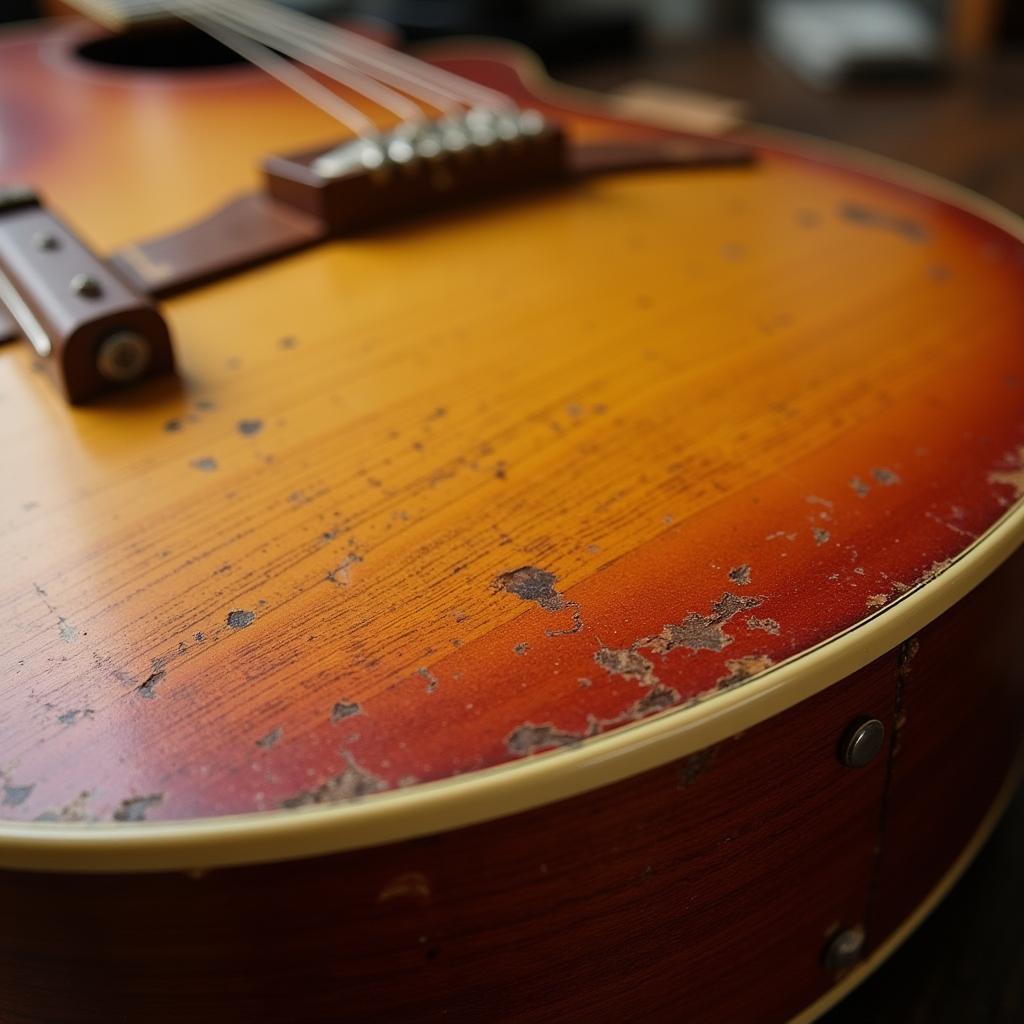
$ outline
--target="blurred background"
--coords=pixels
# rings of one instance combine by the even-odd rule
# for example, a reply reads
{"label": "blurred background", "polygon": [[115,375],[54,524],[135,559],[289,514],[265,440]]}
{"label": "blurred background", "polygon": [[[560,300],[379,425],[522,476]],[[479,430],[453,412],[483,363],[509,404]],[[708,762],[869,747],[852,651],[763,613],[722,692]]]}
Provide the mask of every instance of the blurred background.
{"label": "blurred background", "polygon": [[[651,82],[685,91],[692,112],[735,116],[855,144],[937,172],[1024,213],[1024,4],[1021,0],[286,0],[323,17],[374,18],[398,27],[409,42],[450,34],[494,35],[518,40],[536,51],[559,79],[588,87],[639,92],[656,101]],[[63,0],[0,0],[0,21],[28,18],[61,10]]]}
{"label": "blurred background", "polygon": [[[624,112],[630,103],[653,105],[668,117],[682,110],[689,125],[753,122],[800,131],[871,150],[950,178],[1024,215],[1024,0],[347,0],[289,0],[293,5],[327,18],[373,18],[397,27],[409,42],[460,34],[501,36],[519,41],[538,52],[556,79],[614,93]],[[1018,919],[1024,904],[1024,794],[1020,794],[973,867],[928,921],[876,975],[823,1019],[828,1024],[1018,1024],[1024,1021],[1024,937]],[[0,0],[0,22],[59,14],[61,0]]]}

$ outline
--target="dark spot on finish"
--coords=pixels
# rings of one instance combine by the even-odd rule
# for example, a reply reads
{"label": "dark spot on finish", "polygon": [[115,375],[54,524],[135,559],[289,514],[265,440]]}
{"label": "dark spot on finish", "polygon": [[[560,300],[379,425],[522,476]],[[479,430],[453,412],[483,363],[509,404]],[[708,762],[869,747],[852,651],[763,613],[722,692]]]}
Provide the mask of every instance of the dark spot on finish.
{"label": "dark spot on finish", "polygon": [[243,419],[237,422],[237,429],[239,433],[245,436],[251,436],[260,432],[263,427],[263,421],[259,419]]}
{"label": "dark spot on finish", "polygon": [[527,721],[515,729],[506,739],[507,750],[514,755],[523,756],[533,753],[538,750],[555,747],[576,745],[583,739],[580,735],[559,730],[551,723],[536,725]]}
{"label": "dark spot on finish", "polygon": [[524,656],[529,650],[529,644],[525,642],[517,643],[513,648],[513,652],[517,655]]}
{"label": "dark spot on finish", "polygon": [[645,685],[655,685],[658,681],[653,672],[654,666],[651,661],[632,649],[615,649],[604,647],[594,653],[594,659],[597,664],[611,674],[636,679]]}
{"label": "dark spot on finish", "polygon": [[773,665],[773,661],[769,656],[761,654],[752,654],[739,659],[725,661],[725,666],[730,674],[717,680],[719,687],[724,689],[736,684],[741,683],[766,670]]}
{"label": "dark spot on finish", "polygon": [[680,624],[666,624],[659,635],[640,642],[636,646],[646,647],[663,654],[683,646],[694,651],[701,650],[721,651],[732,642],[732,637],[724,632],[721,626],[740,612],[760,605],[762,601],[758,598],[742,598],[727,592],[713,606],[711,616],[691,612]]}
{"label": "dark spot on finish", "polygon": [[149,809],[160,804],[163,799],[163,793],[131,798],[122,801],[113,815],[114,821],[127,822],[136,822],[144,820]]}
{"label": "dark spot on finish", "polygon": [[635,720],[669,708],[677,704],[681,696],[675,689],[658,683],[628,709],[625,716],[629,719]]}
{"label": "dark spot on finish", "polygon": [[334,724],[347,718],[361,713],[361,706],[357,703],[338,702],[334,704],[331,713],[331,720]]}
{"label": "dark spot on finish", "polygon": [[163,680],[166,674],[165,669],[154,667],[154,669],[148,677],[138,686],[137,691],[141,697],[152,700],[155,696],[155,689]]}
{"label": "dark spot on finish", "polygon": [[846,202],[841,205],[839,212],[841,218],[864,227],[877,228],[894,232],[915,243],[922,243],[928,240],[928,233],[925,227],[912,219],[892,214],[866,206],[857,202]]}
{"label": "dark spot on finish", "polygon": [[294,349],[297,345],[297,339],[291,336],[285,336],[280,339],[278,343],[279,347],[284,350],[289,350]]}
{"label": "dark spot on finish", "polygon": [[281,802],[283,808],[291,808],[349,800],[377,792],[386,787],[386,783],[360,767],[349,753],[345,752],[343,756],[347,762],[347,767],[343,772],[327,780],[319,786],[299,793]]}
{"label": "dark spot on finish", "polygon": [[523,601],[531,601],[548,611],[559,611],[566,607],[565,601],[555,588],[557,576],[550,572],[531,566],[525,566],[500,575],[493,580],[492,589],[513,594]]}
{"label": "dark spot on finish", "polygon": [[58,809],[44,811],[33,820],[40,821],[77,822],[91,820],[91,816],[88,814],[86,806],[91,795],[91,791],[83,791],[69,803]]}
{"label": "dark spot on finish", "polygon": [[17,806],[23,803],[31,794],[34,788],[34,784],[19,786],[4,784],[3,793],[4,793],[2,803],[6,806]]}
{"label": "dark spot on finish", "polygon": [[227,625],[232,629],[241,629],[246,628],[254,622],[256,617],[254,612],[246,610],[233,610],[228,613],[226,621]]}
{"label": "dark spot on finish", "polygon": [[355,551],[350,551],[334,570],[327,572],[325,577],[328,581],[344,587],[348,587],[350,580],[350,570],[352,566],[357,565],[363,562],[363,556],[359,553]]}
{"label": "dark spot on finish", "polygon": [[274,728],[264,736],[256,741],[256,745],[264,749],[269,749],[275,746],[281,739],[283,735],[283,729],[279,726]]}
{"label": "dark spot on finish", "polygon": [[214,472],[218,467],[217,459],[207,456],[195,459],[191,461],[190,465],[194,468],[204,472]]}
{"label": "dark spot on finish", "polygon": [[81,718],[91,718],[95,715],[93,709],[88,708],[82,709],[73,709],[63,713],[57,717],[58,722],[63,725],[73,725]]}
{"label": "dark spot on finish", "polygon": [[739,585],[744,586],[749,585],[751,577],[751,567],[747,564],[743,564],[730,570],[729,575],[730,580]]}
{"label": "dark spot on finish", "polygon": [[179,432],[182,428],[182,421],[176,418],[166,421],[163,428],[165,432]]}

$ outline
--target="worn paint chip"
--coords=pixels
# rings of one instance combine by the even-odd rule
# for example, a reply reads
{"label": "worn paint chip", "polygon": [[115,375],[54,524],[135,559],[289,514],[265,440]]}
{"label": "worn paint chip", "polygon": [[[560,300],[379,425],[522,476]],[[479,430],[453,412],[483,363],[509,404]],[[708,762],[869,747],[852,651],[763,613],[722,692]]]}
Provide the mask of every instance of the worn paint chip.
{"label": "worn paint chip", "polygon": [[93,820],[92,816],[87,812],[86,806],[92,791],[83,791],[71,801],[59,809],[45,811],[36,816],[35,821],[58,822],[79,822]]}
{"label": "worn paint chip", "polygon": [[137,687],[137,691],[142,698],[149,699],[154,699],[156,687],[162,682],[166,675],[165,669],[159,666],[158,662],[154,662],[153,670],[147,678]]}
{"label": "worn paint chip", "polygon": [[551,722],[536,725],[526,721],[510,733],[506,740],[507,749],[514,755],[523,756],[545,749],[575,745],[583,739],[581,735],[557,729]]}
{"label": "worn paint chip", "polygon": [[256,616],[253,611],[236,609],[229,612],[226,619],[226,624],[232,629],[236,630],[246,628],[252,624],[255,620]]}
{"label": "worn paint chip", "polygon": [[871,207],[859,202],[849,201],[840,205],[839,214],[843,219],[864,227],[878,228],[892,232],[916,243],[923,243],[929,240],[929,233],[924,225],[914,220]]}
{"label": "worn paint chip", "polygon": [[693,612],[678,624],[666,624],[658,635],[637,643],[638,648],[648,647],[657,653],[667,653],[678,648],[685,648],[695,651],[702,650],[721,651],[732,642],[733,638],[722,627],[741,611],[751,609],[761,604],[764,599],[755,597],[742,597],[726,592],[713,606],[711,616]]}
{"label": "worn paint chip", "polygon": [[92,718],[94,715],[94,710],[90,708],[84,708],[80,709],[72,709],[57,716],[57,721],[63,725],[72,725],[83,718]]}
{"label": "worn paint chip", "polygon": [[334,704],[331,713],[331,722],[336,723],[352,716],[360,714],[362,710],[360,705],[354,702],[350,703],[346,702],[338,702]]}
{"label": "worn paint chip", "polygon": [[566,603],[555,587],[558,578],[554,573],[532,566],[525,566],[499,575],[492,581],[492,589],[497,592],[509,592],[521,600],[534,602],[544,609],[550,611],[560,611],[566,607]]}
{"label": "worn paint chip", "polygon": [[280,741],[283,736],[283,728],[277,725],[265,735],[256,741],[256,745],[263,749],[269,749],[273,747]]}
{"label": "worn paint chip", "polygon": [[345,770],[312,789],[303,791],[281,802],[281,807],[291,809],[306,806],[347,801],[375,793],[386,788],[386,782],[359,766],[351,754],[344,751],[343,756],[346,762]]}
{"label": "worn paint chip", "polygon": [[3,786],[3,796],[2,805],[11,807],[18,806],[26,801],[31,794],[35,787],[35,784],[17,785],[13,785],[5,783]]}
{"label": "worn paint chip", "polygon": [[749,564],[743,564],[730,570],[729,575],[730,580],[738,585],[743,586],[749,585],[751,578],[751,568]]}
{"label": "worn paint chip", "polygon": [[728,674],[718,680],[719,687],[723,688],[743,682],[764,671],[773,665],[773,659],[765,654],[751,654],[738,659],[727,660],[725,664]]}
{"label": "worn paint chip", "polygon": [[628,708],[623,717],[629,720],[636,720],[669,708],[678,703],[681,695],[673,688],[669,687],[657,682],[647,693]]}
{"label": "worn paint chip", "polygon": [[438,678],[426,667],[424,666],[417,669],[417,674],[426,681],[426,693],[431,694],[437,689],[438,683]]}
{"label": "worn paint chip", "polygon": [[654,673],[654,663],[633,649],[616,649],[604,647],[594,653],[594,661],[601,667],[611,674],[636,679],[646,685],[653,685],[658,681]]}
{"label": "worn paint chip", "polygon": [[877,482],[883,486],[894,486],[902,482],[898,474],[888,468],[884,467],[876,467],[871,470],[871,474]]}
{"label": "worn paint chip", "polygon": [[123,800],[113,814],[113,820],[123,822],[136,822],[144,820],[149,809],[158,805],[163,801],[163,793],[130,798]]}

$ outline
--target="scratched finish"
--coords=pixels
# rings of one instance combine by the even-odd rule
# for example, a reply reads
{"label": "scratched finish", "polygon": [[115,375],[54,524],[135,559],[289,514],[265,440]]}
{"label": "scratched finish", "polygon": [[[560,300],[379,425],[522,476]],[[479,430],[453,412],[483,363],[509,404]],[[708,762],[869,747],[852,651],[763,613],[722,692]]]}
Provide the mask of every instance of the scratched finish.
{"label": "scratched finish", "polygon": [[[1024,255],[1000,229],[914,193],[814,161],[766,151],[755,169],[630,174],[330,245],[166,303],[183,377],[84,410],[65,408],[21,344],[0,351],[2,451],[0,638],[2,815],[20,819],[172,819],[336,801],[516,760],[724,690],[857,622],[932,575],[1000,517],[1024,490]],[[175,226],[253,182],[259,155],[332,139],[332,125],[284,91],[242,70],[177,79],[80,70],[61,57],[59,43],[25,33],[8,41],[0,61],[0,130],[4,179],[29,179],[102,250]],[[575,133],[599,136],[627,131],[598,118],[561,110]],[[460,64],[476,77],[515,86],[511,72],[481,59]]]}

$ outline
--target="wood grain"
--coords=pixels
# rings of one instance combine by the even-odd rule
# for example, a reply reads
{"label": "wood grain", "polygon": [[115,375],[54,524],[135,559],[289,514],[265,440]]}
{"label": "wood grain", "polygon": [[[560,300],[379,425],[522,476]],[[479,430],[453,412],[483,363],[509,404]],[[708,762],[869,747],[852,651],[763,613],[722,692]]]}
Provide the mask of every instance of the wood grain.
{"label": "wood grain", "polygon": [[[5,818],[180,819],[330,801],[503,764],[554,745],[597,741],[596,734],[693,699],[707,699],[844,630],[936,573],[1010,508],[1022,490],[1024,269],[1020,243],[995,226],[916,192],[811,158],[763,149],[757,168],[625,175],[329,245],[166,303],[183,373],[177,385],[156,385],[88,410],[67,410],[20,347],[0,352],[4,475],[0,647]],[[102,251],[178,226],[254,181],[260,156],[330,141],[336,130],[284,91],[240,70],[175,78],[82,68],[67,57],[68,41],[24,32],[5,43],[0,69],[0,129],[5,131],[4,176],[29,180]],[[532,98],[583,139],[635,135],[643,130]],[[452,67],[527,98],[514,72],[495,60],[451,58]],[[534,581],[525,601],[506,583],[521,569]]]}

